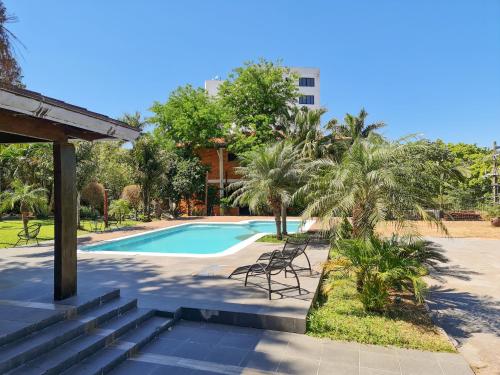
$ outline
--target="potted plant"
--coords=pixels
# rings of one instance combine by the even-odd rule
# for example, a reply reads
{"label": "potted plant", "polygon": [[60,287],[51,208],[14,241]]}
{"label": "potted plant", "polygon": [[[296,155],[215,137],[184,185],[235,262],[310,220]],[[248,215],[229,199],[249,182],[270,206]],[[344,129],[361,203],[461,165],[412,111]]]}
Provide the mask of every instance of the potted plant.
{"label": "potted plant", "polygon": [[496,205],[490,206],[485,209],[485,211],[484,216],[488,219],[489,219],[492,225],[496,227],[500,227],[500,203]]}
{"label": "potted plant", "polygon": [[220,208],[220,214],[221,216],[225,216],[227,211],[231,206],[231,201],[229,197],[222,197],[219,202]]}

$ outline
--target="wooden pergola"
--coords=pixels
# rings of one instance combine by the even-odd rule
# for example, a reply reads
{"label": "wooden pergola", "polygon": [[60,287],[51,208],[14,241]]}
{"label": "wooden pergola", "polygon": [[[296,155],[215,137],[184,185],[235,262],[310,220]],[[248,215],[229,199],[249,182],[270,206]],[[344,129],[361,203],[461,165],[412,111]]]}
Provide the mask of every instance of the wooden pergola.
{"label": "wooden pergola", "polygon": [[74,296],[77,292],[77,205],[75,148],[71,141],[76,140],[94,141],[104,139],[119,139],[127,141],[134,141],[141,134],[137,129],[103,115],[27,90],[16,88],[0,86],[0,143],[22,143],[49,142],[53,143],[54,179],[54,211],[55,219],[54,258],[54,299],[59,300]]}

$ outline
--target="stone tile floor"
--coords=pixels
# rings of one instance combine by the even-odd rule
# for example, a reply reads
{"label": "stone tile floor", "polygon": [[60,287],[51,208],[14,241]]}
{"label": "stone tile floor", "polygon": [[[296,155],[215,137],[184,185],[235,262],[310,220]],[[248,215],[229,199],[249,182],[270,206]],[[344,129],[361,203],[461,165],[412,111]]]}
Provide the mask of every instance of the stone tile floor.
{"label": "stone tile floor", "polygon": [[473,374],[465,360],[457,354],[426,352],[334,341],[310,337],[305,335],[205,323],[181,321],[143,349],[138,355],[127,360],[113,371],[112,375],[139,374],[143,375],[174,374],[178,375],[225,374],[280,374],[351,375],[469,375]]}

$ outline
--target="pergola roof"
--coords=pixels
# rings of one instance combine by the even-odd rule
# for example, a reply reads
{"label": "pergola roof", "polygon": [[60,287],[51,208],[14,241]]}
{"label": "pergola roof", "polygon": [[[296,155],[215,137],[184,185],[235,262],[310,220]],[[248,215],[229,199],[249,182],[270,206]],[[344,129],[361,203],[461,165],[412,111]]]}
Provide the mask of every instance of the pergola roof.
{"label": "pergola roof", "polygon": [[119,139],[129,141],[135,140],[140,134],[139,130],[122,122],[71,104],[53,98],[47,97],[39,93],[19,88],[0,86],[0,143],[41,142],[63,142],[73,139],[79,139],[91,141],[101,139]]}

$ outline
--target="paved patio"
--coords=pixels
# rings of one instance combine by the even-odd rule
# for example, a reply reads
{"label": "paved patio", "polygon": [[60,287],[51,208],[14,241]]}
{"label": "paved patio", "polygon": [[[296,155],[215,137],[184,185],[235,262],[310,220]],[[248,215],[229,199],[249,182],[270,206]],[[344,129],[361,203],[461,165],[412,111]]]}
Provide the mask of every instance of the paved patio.
{"label": "paved patio", "polygon": [[290,333],[237,327],[207,323],[199,323],[182,321],[174,326],[171,331],[164,332],[157,340],[144,347],[138,355],[129,359],[111,373],[115,375],[145,375],[174,374],[178,375],[253,374],[352,375],[418,375],[473,375],[468,365],[462,357],[456,354],[424,352],[326,340]]}
{"label": "paved patio", "polygon": [[[307,251],[314,270],[311,276],[308,272],[300,272],[301,291],[294,289],[279,295],[273,293],[272,300],[268,301],[265,278],[252,278],[249,286],[245,288],[241,278],[228,280],[227,277],[237,266],[254,263],[261,253],[282,247],[275,244],[254,243],[236,253],[222,257],[200,258],[84,253],[78,253],[78,284],[81,291],[99,287],[120,289],[124,297],[138,298],[141,307],[154,308],[162,311],[175,312],[181,308],[183,317],[195,320],[203,319],[216,322],[305,333],[306,317],[319,284],[322,265],[328,254],[328,245],[311,244]],[[38,247],[21,247],[13,249],[3,249],[0,261],[0,292],[4,299],[45,300],[52,290],[53,250],[50,244]],[[79,240],[81,244],[123,235],[124,231],[90,235]],[[280,275],[273,279],[273,289],[297,285],[293,277],[286,278]],[[149,227],[161,225],[174,225],[184,221],[168,221],[151,223]],[[242,220],[241,216],[237,218],[224,217],[226,221]],[[298,266],[305,266],[305,258],[297,261]],[[222,218],[210,218],[212,222]],[[137,227],[126,232],[137,231]]]}
{"label": "paved patio", "polygon": [[429,305],[435,314],[436,322],[453,338],[457,341],[459,351],[468,361],[478,374],[500,374],[500,240],[430,238],[436,243],[441,245],[450,262],[441,267],[438,274],[434,273],[430,283]]}

